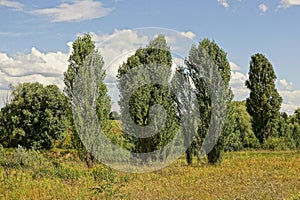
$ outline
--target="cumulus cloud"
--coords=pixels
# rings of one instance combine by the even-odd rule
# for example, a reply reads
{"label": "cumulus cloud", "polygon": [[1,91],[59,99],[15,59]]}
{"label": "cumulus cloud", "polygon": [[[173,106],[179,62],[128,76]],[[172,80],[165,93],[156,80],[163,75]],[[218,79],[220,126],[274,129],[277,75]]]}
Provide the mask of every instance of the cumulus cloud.
{"label": "cumulus cloud", "polygon": [[279,4],[278,8],[283,8],[281,7],[285,8],[289,8],[295,6],[299,6],[300,4],[300,0],[281,0],[280,2],[280,6]]}
{"label": "cumulus cloud", "polygon": [[192,32],[190,31],[186,32],[180,32],[180,35],[184,37],[191,38],[189,39],[194,39],[196,35]]}
{"label": "cumulus cloud", "polygon": [[246,80],[248,79],[248,75],[240,72],[236,72],[232,71],[231,74],[230,86],[232,90],[234,95],[234,99],[237,100],[245,100],[249,95],[249,91],[245,85]]}
{"label": "cumulus cloud", "polygon": [[229,62],[231,70],[234,71],[240,70],[242,68],[233,62]]}
{"label": "cumulus cloud", "polygon": [[259,10],[264,13],[268,11],[268,8],[266,4],[260,4],[259,6]]}
{"label": "cumulus cloud", "polygon": [[224,8],[228,8],[229,6],[228,2],[226,1],[228,0],[218,0],[218,3],[224,7]]}
{"label": "cumulus cloud", "polygon": [[287,112],[289,114],[293,114],[296,109],[300,107],[300,90],[291,91],[285,90],[279,90],[279,94],[281,95],[283,99],[282,108],[281,110],[284,112]]}
{"label": "cumulus cloud", "polygon": [[66,71],[68,64],[67,62],[69,54],[70,53],[54,52],[43,53],[33,47],[30,53],[26,54],[17,54],[9,57],[6,53],[0,53],[0,89],[7,90],[9,84],[15,84],[23,82],[40,82],[47,85],[50,84],[54,84],[58,85],[62,90],[63,86],[63,72]]}
{"label": "cumulus cloud", "polygon": [[292,90],[293,88],[293,83],[291,82],[286,81],[288,80],[283,79],[281,80],[279,80],[279,89],[284,90]]}
{"label": "cumulus cloud", "polygon": [[5,7],[17,10],[22,10],[24,6],[25,5],[21,3],[16,1],[6,0],[0,0],[0,7],[3,6],[1,7]]}
{"label": "cumulus cloud", "polygon": [[72,3],[63,3],[53,8],[49,8],[37,9],[31,12],[38,15],[42,15],[50,17],[50,18],[52,22],[64,22],[81,21],[95,19],[103,17],[107,15],[111,10],[110,8],[105,8],[101,2],[93,0],[73,0]]}
{"label": "cumulus cloud", "polygon": [[231,77],[230,82],[229,84],[233,92],[234,96],[234,100],[236,100],[241,101],[246,99],[249,95],[249,91],[247,87],[246,88],[245,83],[248,78],[248,74],[244,74],[239,71],[242,68],[236,64],[232,62],[230,62],[231,72]]}

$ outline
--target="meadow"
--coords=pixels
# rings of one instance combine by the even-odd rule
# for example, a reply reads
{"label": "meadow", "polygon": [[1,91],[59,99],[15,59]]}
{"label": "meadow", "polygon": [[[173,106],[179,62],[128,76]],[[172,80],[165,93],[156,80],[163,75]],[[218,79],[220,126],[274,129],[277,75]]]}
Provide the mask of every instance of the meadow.
{"label": "meadow", "polygon": [[92,168],[88,168],[83,164],[73,151],[56,149],[49,151],[42,152],[30,151],[26,152],[21,149],[18,151],[6,150],[6,157],[0,155],[0,199],[300,199],[300,153],[296,151],[250,151],[226,153],[221,164],[215,166],[209,165],[205,160],[195,161],[192,166],[188,166],[183,157],[168,167],[154,172],[141,174],[131,174],[118,172],[99,164]]}

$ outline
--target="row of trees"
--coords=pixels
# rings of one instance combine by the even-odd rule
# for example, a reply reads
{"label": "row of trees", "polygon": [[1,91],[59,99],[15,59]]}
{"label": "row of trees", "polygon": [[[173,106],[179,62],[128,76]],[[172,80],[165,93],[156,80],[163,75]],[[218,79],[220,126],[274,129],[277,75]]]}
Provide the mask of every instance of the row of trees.
{"label": "row of trees", "polygon": [[[124,78],[129,71],[141,67],[149,67],[160,68],[166,83],[172,75],[172,58],[170,49],[167,44],[164,36],[160,35],[151,41],[147,47],[139,49],[119,67],[117,77],[119,81],[121,118],[123,119],[123,133],[118,135],[113,132],[113,125],[110,117],[118,115],[110,112],[111,100],[107,93],[107,88],[103,81],[105,77],[104,62],[89,34],[85,34],[73,43],[73,51],[69,59],[69,65],[64,77],[65,88],[63,93],[54,85],[44,86],[38,83],[28,83],[20,84],[12,88],[11,98],[0,112],[0,143],[6,147],[14,147],[21,145],[27,148],[50,149],[59,141],[70,140],[68,147],[78,149],[81,156],[90,167],[94,160],[93,155],[85,149],[79,137],[74,121],[70,102],[74,96],[74,85],[80,69],[89,67],[86,61],[91,54],[96,58],[95,69],[99,78],[95,86],[97,94],[96,105],[96,111],[100,126],[107,135],[125,148],[137,153],[145,153],[158,150],[170,142],[178,131],[181,120],[181,107],[179,101],[169,89],[159,84],[149,84],[139,87],[139,78],[151,82],[156,82],[150,73],[137,75],[137,81]],[[224,128],[214,147],[207,155],[209,163],[216,163],[221,160],[223,151],[235,151],[250,148],[292,149],[300,148],[300,109],[291,116],[279,112],[282,100],[275,87],[276,76],[272,66],[266,57],[261,54],[256,54],[251,57],[249,75],[246,85],[250,91],[250,96],[243,102],[232,102],[233,95],[229,85],[231,72],[226,52],[213,41],[204,38],[197,46],[192,46],[189,55],[185,61],[186,66],[178,66],[177,71],[187,78],[193,89],[196,96],[200,122],[196,135],[192,142],[192,146],[186,151],[187,163],[192,164],[193,155],[201,156],[201,147],[208,131],[212,112],[211,98],[205,74],[212,70],[209,66],[200,72],[196,64],[207,57],[212,61],[223,81],[222,91],[225,95],[224,100],[228,107]],[[143,127],[152,123],[155,130],[159,129],[159,119],[151,115],[150,107],[158,104],[163,107],[167,116],[164,127],[156,134],[145,138],[134,137],[145,134],[141,129],[135,129],[136,125]],[[164,111],[158,108],[156,115],[161,117]],[[128,85],[138,88],[131,94]],[[132,136],[127,132],[137,130]],[[132,120],[134,124],[129,122],[125,120]]]}

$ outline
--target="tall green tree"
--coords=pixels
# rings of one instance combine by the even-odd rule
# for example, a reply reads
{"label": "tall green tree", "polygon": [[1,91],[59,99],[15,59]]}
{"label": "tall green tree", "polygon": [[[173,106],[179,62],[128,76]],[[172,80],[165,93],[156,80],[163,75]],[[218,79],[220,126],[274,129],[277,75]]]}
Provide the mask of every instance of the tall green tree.
{"label": "tall green tree", "polygon": [[[167,144],[172,139],[178,128],[178,118],[175,105],[171,91],[167,88],[161,85],[155,83],[155,78],[151,71],[154,68],[159,70],[166,84],[171,76],[172,58],[170,50],[163,35],[160,35],[153,39],[147,47],[138,49],[133,56],[129,57],[126,62],[119,67],[118,73],[120,96],[120,106],[122,122],[122,127],[125,132],[135,132],[135,126],[144,127],[151,123],[154,124],[154,128],[153,132],[159,131],[150,137],[139,137],[139,134],[144,134],[143,132],[139,133],[135,133],[135,136],[125,133],[126,136],[133,145],[132,151],[139,153],[143,153],[152,152],[159,149]],[[150,107],[158,104],[162,106],[166,113],[166,120],[164,125],[160,131],[157,125],[158,121],[162,120],[154,116],[150,117]],[[137,73],[133,80],[125,79],[129,72],[138,68],[145,69],[145,73],[141,74]],[[128,91],[135,86],[139,88],[131,95]],[[139,86],[139,80],[144,80],[151,84],[148,84]],[[163,112],[160,108],[155,115],[158,116]],[[128,102],[126,100],[130,99],[129,104],[129,113],[127,112]],[[130,121],[133,121],[133,125]]]}
{"label": "tall green tree", "polygon": [[5,107],[1,109],[0,120],[0,142],[7,147],[16,147],[19,145],[29,148],[42,149],[49,149],[53,147],[55,141],[62,138],[66,123],[66,117],[65,113],[68,108],[67,98],[59,89],[56,85],[49,85],[44,87],[41,83],[24,83],[12,87],[11,100]]}
{"label": "tall green tree", "polygon": [[249,73],[249,78],[246,82],[246,86],[250,91],[250,97],[246,99],[247,110],[252,117],[252,125],[254,132],[256,136],[259,140],[261,144],[269,137],[276,135],[276,131],[278,122],[280,115],[280,111],[282,99],[277,90],[275,86],[276,76],[272,65],[264,55],[257,53],[251,57]]}
{"label": "tall green tree", "polygon": [[[230,76],[231,72],[229,63],[227,59],[227,54],[217,45],[215,41],[211,41],[208,39],[204,39],[199,43],[198,47],[192,46],[190,51],[189,56],[186,61],[187,69],[190,76],[193,81],[198,102],[199,102],[199,109],[201,122],[199,126],[198,133],[196,140],[196,148],[200,151],[202,144],[209,128],[211,117],[211,96],[206,81],[210,81],[213,82],[215,77],[208,77],[208,79],[203,78],[205,76],[199,69],[196,63],[201,63],[201,60],[207,60],[204,62],[213,62],[213,64],[217,69],[220,76],[222,78],[224,94],[226,99],[224,99],[228,105],[231,100],[233,95],[229,86]],[[216,144],[213,148],[207,155],[209,163],[214,164],[221,161],[223,148],[224,138],[224,131],[218,139]],[[214,69],[205,69],[208,67],[211,67],[211,65],[207,65],[207,67],[205,65],[204,67],[207,74],[211,74],[209,71]]]}
{"label": "tall green tree", "polygon": [[[106,133],[109,132],[111,125],[109,120],[109,116],[111,108],[111,100],[107,93],[108,91],[106,86],[103,82],[105,75],[105,70],[103,69],[104,63],[103,59],[101,55],[95,47],[95,45],[89,33],[82,36],[79,36],[72,46],[73,51],[68,60],[69,64],[67,71],[64,74],[64,80],[65,86],[64,91],[67,95],[70,101],[72,100],[74,91],[74,85],[76,77],[80,76],[79,72],[82,67],[88,68],[90,63],[96,65],[97,76],[100,77],[98,82],[95,85],[98,98],[97,97],[96,104],[96,110],[99,121],[101,127]],[[72,111],[70,109],[69,114],[70,124],[70,128],[73,133],[73,139],[75,147],[79,150],[81,157],[86,161],[87,165],[91,167],[93,162],[94,158],[86,149],[80,140],[78,133],[75,127]],[[81,70],[83,74],[87,70]]]}

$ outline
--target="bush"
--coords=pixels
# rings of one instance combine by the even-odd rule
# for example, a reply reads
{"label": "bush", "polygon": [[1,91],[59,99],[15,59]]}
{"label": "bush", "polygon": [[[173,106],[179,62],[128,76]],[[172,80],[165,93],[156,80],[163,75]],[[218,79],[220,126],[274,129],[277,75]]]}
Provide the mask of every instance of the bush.
{"label": "bush", "polygon": [[93,176],[96,181],[99,182],[99,186],[97,188],[93,188],[91,189],[98,193],[101,193],[99,194],[104,195],[105,199],[111,199],[120,198],[124,198],[124,194],[120,193],[120,189],[125,186],[124,181],[126,181],[126,179],[122,180],[113,172],[111,168],[101,167],[103,166],[95,168],[92,172]]}
{"label": "bush", "polygon": [[1,166],[6,165],[7,161],[7,157],[5,156],[7,156],[5,150],[1,144],[0,145],[0,164]]}
{"label": "bush", "polygon": [[251,122],[252,118],[251,117],[247,111],[245,103],[245,101],[241,102],[231,102],[229,106],[226,121],[224,128],[225,132],[224,149],[226,151],[238,151],[244,149],[254,148],[255,149],[260,148],[260,143],[258,139],[256,137],[252,129]]}
{"label": "bush", "polygon": [[39,166],[44,162],[44,158],[43,157],[40,153],[39,151],[33,149],[29,150],[25,150],[27,149],[19,145],[18,148],[16,148],[13,154],[12,158],[7,164],[11,166],[20,167],[32,167]]}
{"label": "bush", "polygon": [[75,180],[79,179],[82,175],[80,172],[80,171],[74,169],[68,168],[63,167],[63,166],[60,165],[58,166],[54,169],[52,173],[52,177],[57,177],[61,179],[68,180]]}
{"label": "bush", "polygon": [[59,89],[56,85],[52,85],[44,86],[39,83],[23,83],[11,88],[12,89],[10,102],[8,102],[6,106],[1,109],[0,116],[0,142],[7,147],[11,147],[16,148],[21,145],[27,148],[44,149],[48,149],[52,148],[56,140],[61,139],[66,125],[66,116],[65,114],[68,109],[68,104],[67,99],[63,93]]}
{"label": "bush", "polygon": [[278,138],[274,137],[270,137],[266,140],[265,140],[262,147],[265,149],[281,151],[291,149],[291,147],[287,140],[285,139],[287,138],[281,137]]}
{"label": "bush", "polygon": [[224,143],[224,150],[227,151],[238,151],[243,149],[243,144],[241,140],[241,133],[240,135],[239,131],[234,132],[236,133],[232,133],[227,136]]}

